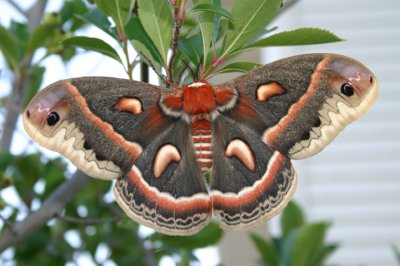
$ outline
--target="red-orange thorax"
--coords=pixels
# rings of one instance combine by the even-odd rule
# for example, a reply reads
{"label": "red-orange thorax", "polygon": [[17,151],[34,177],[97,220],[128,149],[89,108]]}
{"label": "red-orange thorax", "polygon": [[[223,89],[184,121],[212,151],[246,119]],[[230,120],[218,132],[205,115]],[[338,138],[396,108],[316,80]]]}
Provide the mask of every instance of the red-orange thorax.
{"label": "red-orange thorax", "polygon": [[216,105],[212,87],[208,84],[198,82],[200,83],[196,83],[183,87],[183,111],[189,114],[195,115],[203,113],[209,113],[216,108]]}

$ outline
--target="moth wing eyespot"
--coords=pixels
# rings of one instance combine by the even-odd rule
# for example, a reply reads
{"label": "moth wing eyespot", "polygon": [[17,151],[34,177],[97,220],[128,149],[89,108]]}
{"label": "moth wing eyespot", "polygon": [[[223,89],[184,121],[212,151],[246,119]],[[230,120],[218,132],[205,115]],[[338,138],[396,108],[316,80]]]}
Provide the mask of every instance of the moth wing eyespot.
{"label": "moth wing eyespot", "polygon": [[52,112],[48,115],[47,119],[47,123],[49,126],[53,126],[58,123],[58,122],[60,119],[60,117],[58,113],[56,112]]}
{"label": "moth wing eyespot", "polygon": [[344,83],[343,85],[342,83],[341,89],[341,93],[345,95],[350,97],[351,96],[354,94],[354,89],[352,85],[348,83]]}

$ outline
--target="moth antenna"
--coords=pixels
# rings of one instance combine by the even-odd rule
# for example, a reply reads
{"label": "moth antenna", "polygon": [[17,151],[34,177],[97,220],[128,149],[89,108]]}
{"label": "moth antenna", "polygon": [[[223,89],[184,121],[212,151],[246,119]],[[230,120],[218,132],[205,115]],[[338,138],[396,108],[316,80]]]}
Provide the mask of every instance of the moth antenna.
{"label": "moth antenna", "polygon": [[196,73],[190,65],[189,62],[185,61],[187,60],[182,60],[185,66],[185,70],[187,69],[189,70],[194,81],[197,80],[198,80],[198,75],[196,75]]}
{"label": "moth antenna", "polygon": [[147,63],[158,76],[159,76],[165,83],[167,79],[168,78],[164,75],[157,69],[156,68],[152,62],[147,56],[142,53],[144,52],[139,52],[142,57],[144,58]]}

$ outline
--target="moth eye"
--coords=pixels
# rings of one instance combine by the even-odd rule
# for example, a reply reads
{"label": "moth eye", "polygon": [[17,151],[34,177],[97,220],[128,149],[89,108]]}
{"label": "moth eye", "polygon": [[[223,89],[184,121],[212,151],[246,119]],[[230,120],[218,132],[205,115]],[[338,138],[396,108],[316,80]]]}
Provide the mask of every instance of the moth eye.
{"label": "moth eye", "polygon": [[341,93],[347,96],[352,96],[354,94],[354,90],[352,86],[353,85],[351,85],[348,83],[344,83],[341,87]]}
{"label": "moth eye", "polygon": [[47,118],[47,124],[50,126],[54,126],[60,119],[60,118],[57,112],[51,112]]}

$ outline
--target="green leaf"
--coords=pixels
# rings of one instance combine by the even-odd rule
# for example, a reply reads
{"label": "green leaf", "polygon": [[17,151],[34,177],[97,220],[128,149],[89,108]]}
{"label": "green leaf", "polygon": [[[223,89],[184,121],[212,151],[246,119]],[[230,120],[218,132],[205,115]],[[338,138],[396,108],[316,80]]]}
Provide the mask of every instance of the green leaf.
{"label": "green leaf", "polygon": [[180,40],[178,48],[192,64],[196,67],[200,65],[202,57],[203,57],[203,52],[201,43],[201,37],[198,33],[197,35],[194,35],[189,38]]}
{"label": "green leaf", "polygon": [[55,25],[39,24],[33,31],[28,41],[27,48],[27,54],[32,55],[35,51],[38,48],[45,45],[47,41],[51,38],[53,34],[52,34],[57,25]]}
{"label": "green leaf", "polygon": [[257,37],[273,18],[275,17],[279,10],[281,5],[282,0],[249,0],[247,1],[235,1],[233,6],[232,13],[234,17],[234,30],[228,33],[226,41],[228,45],[223,55],[228,55],[237,49],[239,49],[250,41]]}
{"label": "green leaf", "polygon": [[[212,35],[214,28],[214,19],[215,15],[213,13],[209,12],[196,12],[196,15],[200,29],[202,37],[202,40],[200,40],[201,44],[202,42],[203,50],[202,54],[204,55],[203,66],[205,66],[207,62],[207,55],[208,55],[211,44],[212,39]],[[201,7],[197,11],[206,11],[205,9],[201,10],[202,5],[203,6],[215,6],[211,4],[211,0],[193,0],[193,2],[196,6],[191,10],[196,11],[196,8]]]}
{"label": "green leaf", "polygon": [[214,4],[208,3],[199,3],[201,4],[197,4],[191,11],[196,12],[209,12],[217,14],[222,16],[233,22],[234,19],[232,14],[228,11],[220,6]]}
{"label": "green leaf", "polygon": [[28,26],[26,23],[22,23],[14,21],[11,21],[9,31],[16,39],[17,41],[17,45],[15,48],[17,51],[18,57],[18,61],[22,61],[24,57],[26,52],[26,45],[28,41],[30,33],[29,32]]}
{"label": "green leaf", "polygon": [[31,155],[17,157],[14,162],[13,165],[14,170],[12,175],[15,182],[15,187],[19,195],[28,207],[36,195],[33,190],[33,188],[38,179],[42,178],[43,168],[44,170],[44,165],[41,161],[40,154],[29,154]]}
{"label": "green leaf", "polygon": [[328,31],[323,29],[313,28],[301,28],[294,30],[281,32],[267,37],[251,45],[246,48],[254,48],[276,46],[284,46],[303,45],[307,45],[320,44],[333,42],[344,41],[334,34]]}
{"label": "green leaf", "polygon": [[167,0],[138,0],[138,15],[141,22],[147,34],[150,38],[154,44],[161,56],[163,61],[164,66],[167,66],[167,61],[168,50],[170,46],[172,40],[173,24],[171,8]]}
{"label": "green leaf", "polygon": [[60,11],[61,21],[61,23],[64,23],[70,20],[75,16],[86,13],[88,10],[85,3],[81,0],[66,0]]}
{"label": "green leaf", "polygon": [[394,245],[392,245],[392,248],[395,255],[397,261],[400,266],[400,249]]}
{"label": "green leaf", "polygon": [[79,36],[74,36],[76,37],[71,37],[64,40],[63,40],[62,44],[66,46],[73,46],[82,48],[88,50],[97,52],[114,59],[120,63],[123,64],[121,59],[115,49],[101,39],[89,37]]}
{"label": "green leaf", "polygon": [[213,76],[216,75],[226,73],[236,72],[245,73],[252,70],[257,67],[261,66],[262,65],[254,62],[236,62],[227,65],[218,70],[212,74]]}
{"label": "green leaf", "polygon": [[297,238],[299,233],[300,229],[295,229],[290,232],[285,238],[281,237],[273,240],[277,244],[275,244],[278,248],[282,262],[283,265],[287,266],[291,266],[291,255]]}
{"label": "green leaf", "polygon": [[187,249],[192,249],[201,248],[212,245],[216,244],[221,238],[223,234],[222,230],[217,223],[211,222],[210,224],[197,234],[190,236],[171,236],[160,234],[155,234],[151,236],[151,241],[160,241],[166,246]]}
{"label": "green leaf", "polygon": [[305,226],[301,228],[295,241],[291,256],[291,266],[302,266],[315,265],[315,258],[322,248],[324,250],[324,243],[326,231],[329,225],[330,224],[324,223],[313,223]]}
{"label": "green leaf", "polygon": [[23,105],[26,106],[39,89],[41,84],[42,84],[43,76],[46,69],[44,67],[34,66],[29,70],[28,77],[29,83],[28,81],[27,87],[24,94]]}
{"label": "green leaf", "polygon": [[43,177],[46,181],[45,185],[45,189],[43,195],[41,195],[41,199],[46,199],[61,183],[65,181],[65,176],[66,164],[60,159],[55,159],[47,162],[44,167],[43,173]]}
{"label": "green leaf", "polygon": [[[212,43],[215,50],[215,47],[218,40],[218,35],[221,30],[221,26],[220,28],[221,22],[221,16],[217,14],[215,17],[214,22],[212,37]],[[221,0],[213,0],[213,5],[215,5],[221,7]]]}
{"label": "green leaf", "polygon": [[276,249],[273,244],[272,244],[261,237],[253,233],[250,236],[257,249],[261,256],[262,262],[267,266],[280,266],[280,262],[279,255]]}
{"label": "green leaf", "polygon": [[123,32],[125,26],[129,18],[135,3],[135,0],[95,0],[95,2],[100,9],[108,16],[112,17],[112,18],[116,25],[119,31]]}
{"label": "green leaf", "polygon": [[0,170],[1,172],[5,172],[8,167],[12,162],[14,160],[14,156],[11,154],[7,152],[0,152]]}
{"label": "green leaf", "polygon": [[143,27],[138,17],[133,16],[127,24],[125,30],[128,38],[131,42],[133,46],[138,53],[142,53],[153,62],[156,66],[162,66],[162,58],[154,44],[149,37]]}
{"label": "green leaf", "polygon": [[331,245],[326,245],[322,248],[318,250],[316,250],[312,260],[310,261],[311,265],[325,265],[324,262],[330,254],[331,255],[338,247],[338,245],[336,244],[329,244]]}
{"label": "green leaf", "polygon": [[77,15],[78,17],[87,22],[97,27],[103,31],[108,34],[116,40],[118,40],[118,35],[105,14],[98,8],[97,7],[82,15]]}
{"label": "green leaf", "polygon": [[8,63],[11,69],[11,70],[15,71],[18,69],[19,65],[17,47],[17,41],[16,39],[7,29],[0,25],[0,49],[3,54],[4,57]]}
{"label": "green leaf", "polygon": [[290,201],[282,214],[280,221],[282,233],[284,237],[288,235],[291,231],[300,227],[305,223],[303,213],[301,209],[298,205],[291,201],[291,203]]}

